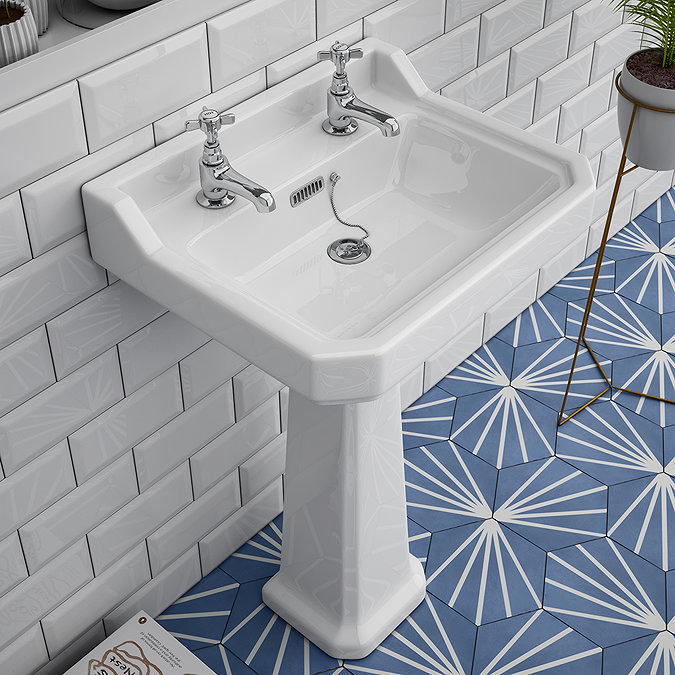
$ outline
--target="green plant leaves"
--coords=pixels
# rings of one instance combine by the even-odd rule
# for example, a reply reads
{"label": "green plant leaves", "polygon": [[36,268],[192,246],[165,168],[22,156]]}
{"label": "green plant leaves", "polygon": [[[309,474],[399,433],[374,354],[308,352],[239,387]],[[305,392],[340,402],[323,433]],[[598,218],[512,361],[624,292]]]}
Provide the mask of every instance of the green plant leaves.
{"label": "green plant leaves", "polygon": [[625,10],[627,16],[632,23],[640,28],[642,33],[642,41],[644,45],[663,50],[663,67],[673,67],[675,63],[675,0],[610,0],[616,11]]}

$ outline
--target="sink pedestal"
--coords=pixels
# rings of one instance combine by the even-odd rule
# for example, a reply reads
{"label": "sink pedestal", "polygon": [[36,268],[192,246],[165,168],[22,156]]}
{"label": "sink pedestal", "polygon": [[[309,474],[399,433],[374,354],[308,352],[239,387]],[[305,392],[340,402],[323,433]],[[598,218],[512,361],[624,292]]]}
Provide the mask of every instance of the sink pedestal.
{"label": "sink pedestal", "polygon": [[359,659],[370,653],[425,597],[425,579],[421,564],[408,550],[400,402],[398,387],[374,401],[336,405],[319,405],[292,391],[290,395],[281,569],[263,588],[263,601],[274,611],[325,652],[336,658]]}

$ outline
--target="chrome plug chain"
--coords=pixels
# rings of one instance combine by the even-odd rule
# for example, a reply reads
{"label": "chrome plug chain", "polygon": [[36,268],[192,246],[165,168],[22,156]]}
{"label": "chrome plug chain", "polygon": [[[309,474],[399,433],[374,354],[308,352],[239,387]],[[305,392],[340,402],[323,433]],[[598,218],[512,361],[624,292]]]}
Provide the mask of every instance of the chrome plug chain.
{"label": "chrome plug chain", "polygon": [[364,240],[369,237],[369,233],[367,229],[361,225],[347,222],[340,217],[336,209],[334,202],[334,192],[336,183],[341,177],[336,172],[332,172],[329,177],[331,185],[330,192],[330,202],[335,218],[342,224],[354,228],[359,228],[366,234],[357,241],[360,250],[364,245]]}

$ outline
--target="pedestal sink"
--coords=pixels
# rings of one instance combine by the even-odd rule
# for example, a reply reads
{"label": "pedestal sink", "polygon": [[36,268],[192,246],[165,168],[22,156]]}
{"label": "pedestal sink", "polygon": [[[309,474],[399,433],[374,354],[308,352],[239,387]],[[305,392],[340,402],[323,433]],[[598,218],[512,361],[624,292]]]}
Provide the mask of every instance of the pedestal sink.
{"label": "pedestal sink", "polygon": [[[83,196],[93,258],[121,278],[291,387],[281,570],[264,588],[264,600],[270,607],[326,652],[338,658],[360,658],[371,652],[422,599],[426,588],[421,564],[407,552],[399,383],[477,315],[577,239],[589,225],[594,182],[585,158],[429,92],[402,51],[371,38],[360,43],[365,58],[350,65],[350,81],[359,98],[396,116],[401,134],[389,139],[365,123],[349,138],[330,137],[321,130],[332,66],[322,62],[234,108],[237,122],[221,133],[221,143],[236,169],[272,191],[278,209],[262,216],[242,198],[223,211],[209,211],[196,205],[201,134],[183,134],[84,185]],[[333,171],[341,176],[334,198],[345,219],[368,227],[373,255],[359,265],[341,265],[327,257],[328,244],[353,233],[334,219],[327,192],[316,189]],[[311,197],[292,208],[289,195],[308,184]]]}

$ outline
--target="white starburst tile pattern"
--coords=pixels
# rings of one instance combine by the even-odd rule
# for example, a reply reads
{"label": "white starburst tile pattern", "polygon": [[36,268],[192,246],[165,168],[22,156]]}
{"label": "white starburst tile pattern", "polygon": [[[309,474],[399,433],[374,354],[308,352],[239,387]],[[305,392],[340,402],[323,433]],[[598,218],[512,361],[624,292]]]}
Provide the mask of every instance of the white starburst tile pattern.
{"label": "white starburst tile pattern", "polygon": [[601,646],[605,647],[666,630],[665,595],[665,573],[643,559],[607,538],[601,538],[588,543],[562,549],[548,554],[544,595],[544,608]]}
{"label": "white starburst tile pattern", "polygon": [[[412,405],[402,415],[409,547],[426,569],[427,599],[367,658],[343,662],[321,652],[262,604],[261,587],[279,569],[283,517],[277,517],[162,615],[160,620],[219,675],[535,675],[669,675],[675,666],[675,405],[615,390],[558,426],[557,417],[569,374],[578,328],[596,259],[593,255]],[[670,309],[671,257],[675,258],[675,191],[670,191],[609,241],[587,337],[608,376],[656,392],[675,392],[675,313]],[[602,390],[604,382],[589,352],[580,350],[570,395],[571,406],[579,408]]]}
{"label": "white starburst tile pattern", "polygon": [[607,487],[557,458],[551,458],[546,460],[535,461],[499,471],[494,518],[520,534],[541,548],[547,550],[604,536],[606,531]]}

